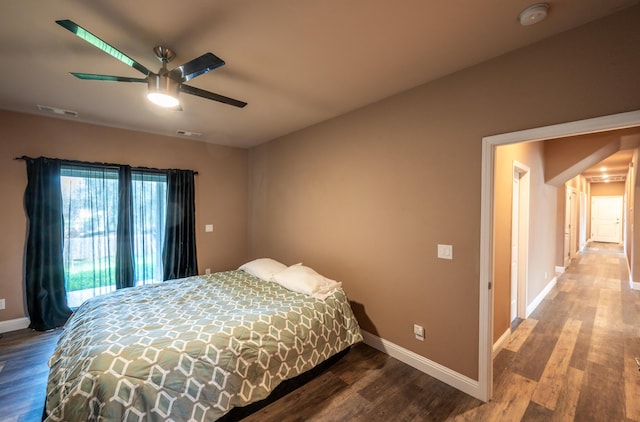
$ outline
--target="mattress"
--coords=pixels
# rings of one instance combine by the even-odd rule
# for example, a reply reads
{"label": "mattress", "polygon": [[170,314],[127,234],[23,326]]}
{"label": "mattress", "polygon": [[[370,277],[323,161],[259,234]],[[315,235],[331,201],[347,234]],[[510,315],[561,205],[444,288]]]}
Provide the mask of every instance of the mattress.
{"label": "mattress", "polygon": [[216,420],[234,408],[263,399],[280,383],[307,371],[337,353],[362,340],[361,334],[344,291],[340,288],[323,300],[289,290],[273,282],[265,281],[241,271],[229,271],[125,289],[91,299],[83,304],[68,321],[49,362],[50,370],[47,388],[46,421],[124,420],[129,421],[181,420],[206,421]]}

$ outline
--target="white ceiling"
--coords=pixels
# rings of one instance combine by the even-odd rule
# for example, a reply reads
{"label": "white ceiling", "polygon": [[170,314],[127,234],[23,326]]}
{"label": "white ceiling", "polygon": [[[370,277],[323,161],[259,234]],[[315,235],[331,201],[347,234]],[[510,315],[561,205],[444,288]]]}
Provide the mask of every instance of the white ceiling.
{"label": "white ceiling", "polygon": [[[135,0],[19,0],[2,2],[0,21],[0,46],[3,68],[0,84],[0,108],[38,114],[37,104],[75,111],[79,114],[74,120],[174,136],[178,129],[201,133],[201,141],[248,148],[325,120],[548,37],[635,4],[639,0],[550,0],[549,17],[539,24],[527,27],[518,25],[517,14],[536,0],[466,0],[446,1],[424,0]],[[226,65],[189,81],[190,85],[248,102],[248,106],[242,109],[183,94],[181,112],[162,110],[146,101],[146,85],[80,80],[69,75],[68,71],[136,77],[145,77],[62,28],[54,20],[70,19],[155,72],[160,66],[151,49],[160,43],[178,53],[170,69],[209,51],[226,61]]]}

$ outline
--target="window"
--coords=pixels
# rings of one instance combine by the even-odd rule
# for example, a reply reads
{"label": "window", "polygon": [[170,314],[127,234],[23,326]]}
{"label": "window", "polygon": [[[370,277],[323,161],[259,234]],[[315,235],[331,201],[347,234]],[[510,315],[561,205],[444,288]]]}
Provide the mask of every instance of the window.
{"label": "window", "polygon": [[[60,173],[64,227],[63,242],[63,256],[65,283],[69,308],[75,308],[87,299],[116,289],[116,263],[119,202],[119,172],[117,168],[71,165],[63,165]],[[162,259],[162,249],[166,216],[167,179],[165,174],[136,170],[131,172],[132,231],[134,282],[135,286],[163,280]]]}
{"label": "window", "polygon": [[157,174],[134,171],[132,177],[134,252],[134,273],[135,285],[145,284],[163,280],[162,253],[166,215],[167,182],[165,174]]}

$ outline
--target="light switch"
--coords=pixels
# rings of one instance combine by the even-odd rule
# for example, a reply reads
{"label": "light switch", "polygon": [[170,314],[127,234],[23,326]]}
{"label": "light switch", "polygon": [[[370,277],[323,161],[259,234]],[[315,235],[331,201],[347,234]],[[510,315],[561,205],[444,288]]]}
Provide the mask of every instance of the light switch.
{"label": "light switch", "polygon": [[205,225],[205,232],[213,232],[213,226],[212,224],[209,224]]}
{"label": "light switch", "polygon": [[452,260],[453,258],[452,245],[437,244],[437,248],[438,254],[437,253],[438,258]]}
{"label": "light switch", "polygon": [[418,340],[423,341],[425,340],[425,328],[417,324],[414,324],[414,330],[413,328],[415,338]]}

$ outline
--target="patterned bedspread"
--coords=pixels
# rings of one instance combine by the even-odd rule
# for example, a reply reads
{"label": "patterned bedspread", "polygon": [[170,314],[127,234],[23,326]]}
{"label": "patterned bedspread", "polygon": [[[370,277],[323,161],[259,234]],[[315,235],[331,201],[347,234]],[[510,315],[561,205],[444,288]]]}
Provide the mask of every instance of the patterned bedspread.
{"label": "patterned bedspread", "polygon": [[280,383],[310,369],[328,358],[363,339],[344,292],[340,289],[324,301],[287,290],[275,283],[261,280],[242,271],[229,271],[117,291],[85,302],[67,323],[49,363],[50,371],[47,389],[47,421],[138,420],[210,421],[218,419],[234,407],[245,405],[264,398]]}

